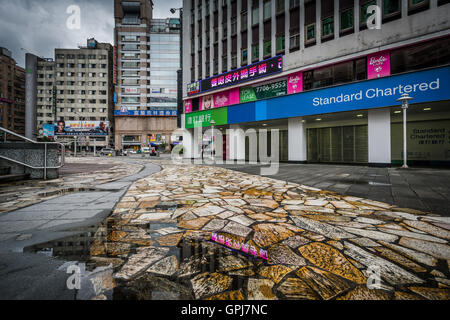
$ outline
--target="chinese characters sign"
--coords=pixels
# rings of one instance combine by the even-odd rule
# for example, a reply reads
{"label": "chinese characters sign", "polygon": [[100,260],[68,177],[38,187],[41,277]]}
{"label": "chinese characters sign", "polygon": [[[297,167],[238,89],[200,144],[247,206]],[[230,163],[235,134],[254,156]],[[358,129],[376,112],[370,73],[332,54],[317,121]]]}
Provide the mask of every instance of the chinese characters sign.
{"label": "chinese characters sign", "polygon": [[125,110],[115,110],[114,112],[114,116],[177,116],[177,110]]}
{"label": "chinese characters sign", "polygon": [[186,114],[185,123],[185,127],[187,128],[202,127],[206,127],[210,126],[210,122],[214,119],[216,125],[220,125],[227,124],[227,108],[223,108],[215,110],[217,109],[208,110],[197,112],[190,114]]}
{"label": "chinese characters sign", "polygon": [[367,63],[368,79],[370,79],[388,76],[390,75],[390,51],[383,51],[372,54],[367,57]]}
{"label": "chinese characters sign", "polygon": [[187,93],[188,95],[192,95],[195,94],[200,93],[200,81],[199,81],[192,83],[188,84],[187,89]]}
{"label": "chinese characters sign", "polygon": [[[213,77],[196,82],[188,85],[188,95],[199,93],[226,87],[241,83],[266,76],[281,72],[283,68],[282,60],[282,56],[278,56],[244,67]],[[201,86],[197,87],[198,83]]]}

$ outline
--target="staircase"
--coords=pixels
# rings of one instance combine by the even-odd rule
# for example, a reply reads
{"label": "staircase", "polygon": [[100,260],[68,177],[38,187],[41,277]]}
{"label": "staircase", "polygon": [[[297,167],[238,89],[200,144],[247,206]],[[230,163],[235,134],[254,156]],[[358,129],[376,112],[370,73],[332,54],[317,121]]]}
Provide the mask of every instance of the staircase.
{"label": "staircase", "polygon": [[3,184],[16,181],[24,180],[28,179],[30,175],[29,173],[17,174],[12,174],[11,171],[11,167],[1,166],[0,167],[0,184]]}

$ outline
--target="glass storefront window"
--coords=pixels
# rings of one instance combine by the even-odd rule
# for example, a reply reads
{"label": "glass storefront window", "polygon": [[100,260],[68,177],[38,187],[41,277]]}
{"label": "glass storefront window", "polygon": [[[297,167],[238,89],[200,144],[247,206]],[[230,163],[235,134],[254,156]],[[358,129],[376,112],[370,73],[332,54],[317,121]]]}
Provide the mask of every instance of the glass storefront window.
{"label": "glass storefront window", "polygon": [[391,74],[396,74],[416,70],[450,64],[450,38],[445,39],[440,39],[420,45],[416,45],[411,47],[403,48],[391,51]]}

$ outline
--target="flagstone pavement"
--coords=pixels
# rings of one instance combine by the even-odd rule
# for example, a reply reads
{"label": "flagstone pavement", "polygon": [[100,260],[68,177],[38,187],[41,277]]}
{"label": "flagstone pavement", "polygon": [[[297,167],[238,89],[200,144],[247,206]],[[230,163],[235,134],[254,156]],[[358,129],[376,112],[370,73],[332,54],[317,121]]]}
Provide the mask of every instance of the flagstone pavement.
{"label": "flagstone pavement", "polygon": [[[106,222],[96,232],[97,237],[90,247],[91,264],[114,266],[113,281],[109,280],[105,288],[114,288],[114,299],[223,299],[230,300],[253,299],[345,299],[349,300],[368,299],[431,299],[448,300],[450,296],[449,266],[450,262],[450,218],[353,196],[341,196],[336,193],[289,182],[208,166],[186,164],[176,165],[168,161],[157,161],[163,170],[133,183]],[[210,241],[212,232],[237,242],[267,251],[268,261],[261,260]],[[95,299],[106,298],[100,292]],[[379,283],[375,282],[377,273],[381,278]]]}

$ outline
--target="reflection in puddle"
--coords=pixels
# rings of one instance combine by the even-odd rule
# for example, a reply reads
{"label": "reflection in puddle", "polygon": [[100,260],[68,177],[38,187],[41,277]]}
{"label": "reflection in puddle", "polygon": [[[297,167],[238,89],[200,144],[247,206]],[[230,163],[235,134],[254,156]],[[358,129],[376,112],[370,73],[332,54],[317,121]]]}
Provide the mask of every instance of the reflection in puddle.
{"label": "reflection in puddle", "polygon": [[[177,223],[149,223],[137,226],[119,225],[116,218],[109,218],[100,226],[94,226],[77,230],[67,230],[81,232],[75,235],[25,248],[24,252],[42,254],[71,262],[65,268],[72,264],[83,265],[86,271],[82,276],[82,288],[76,294],[76,299],[113,299],[152,300],[165,299],[178,300],[195,299],[196,295],[194,288],[200,286],[198,276],[202,274],[224,274],[231,279],[231,283],[227,290],[245,290],[249,276],[255,275],[262,262],[252,259],[241,254],[212,242],[204,235],[197,234],[192,236],[177,228]],[[139,248],[164,247],[168,249],[161,259],[148,265],[144,265],[127,281],[116,279],[112,276],[129,263],[131,257],[139,252]],[[137,234],[140,241],[150,241],[147,243],[141,243],[135,240]],[[150,268],[164,259],[158,268]],[[166,266],[166,259],[171,265]]]}

